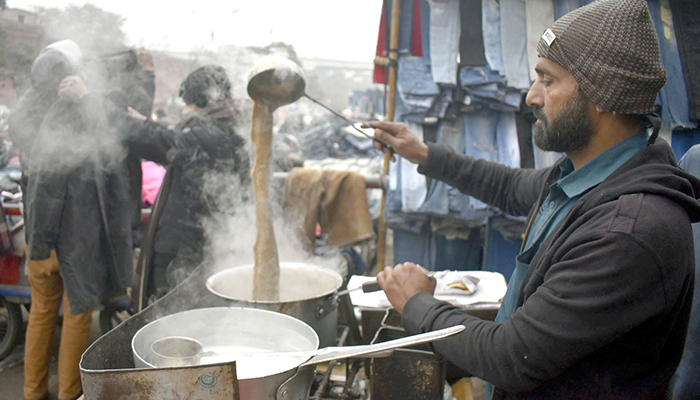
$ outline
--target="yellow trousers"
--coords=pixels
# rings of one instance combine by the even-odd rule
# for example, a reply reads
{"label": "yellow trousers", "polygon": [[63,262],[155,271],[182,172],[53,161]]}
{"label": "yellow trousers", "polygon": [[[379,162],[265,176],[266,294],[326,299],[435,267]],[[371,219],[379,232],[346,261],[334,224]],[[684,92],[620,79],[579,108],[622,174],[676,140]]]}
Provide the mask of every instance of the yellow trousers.
{"label": "yellow trousers", "polygon": [[61,305],[63,302],[63,319],[58,360],[58,399],[63,400],[75,399],[82,391],[79,368],[80,357],[89,345],[89,335],[91,323],[91,312],[75,315],[71,313],[60,272],[56,254],[52,251],[50,259],[28,262],[28,275],[31,287],[31,305],[26,333],[24,370],[24,394],[26,400],[38,400],[48,395],[49,368],[52,354],[54,333]]}

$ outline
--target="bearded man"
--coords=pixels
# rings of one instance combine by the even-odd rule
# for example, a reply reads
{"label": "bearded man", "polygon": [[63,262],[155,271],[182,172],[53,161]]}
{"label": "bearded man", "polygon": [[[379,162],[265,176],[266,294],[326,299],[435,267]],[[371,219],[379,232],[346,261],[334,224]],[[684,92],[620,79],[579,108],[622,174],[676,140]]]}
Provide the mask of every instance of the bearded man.
{"label": "bearded man", "polygon": [[390,146],[399,155],[419,165],[420,172],[513,215],[529,215],[524,244],[495,322],[480,320],[432,296],[435,283],[420,266],[410,263],[387,267],[377,278],[410,334],[461,324],[467,328],[456,336],[433,344],[434,350],[473,375],[494,384],[493,398],[665,398],[670,379],[682,355],[692,301],[694,256],[691,222],[700,220],[698,197],[700,181],[678,168],[669,144],[658,139],[659,121],[651,115],[658,90],[665,84],[666,74],[660,59],[658,40],[645,0],[601,0],[566,14],[544,33],[538,47],[537,78],[525,99],[537,116],[535,142],[542,149],[567,153],[565,157],[548,170],[514,169],[456,153],[447,146],[419,141],[402,123],[372,122],[376,137]]}

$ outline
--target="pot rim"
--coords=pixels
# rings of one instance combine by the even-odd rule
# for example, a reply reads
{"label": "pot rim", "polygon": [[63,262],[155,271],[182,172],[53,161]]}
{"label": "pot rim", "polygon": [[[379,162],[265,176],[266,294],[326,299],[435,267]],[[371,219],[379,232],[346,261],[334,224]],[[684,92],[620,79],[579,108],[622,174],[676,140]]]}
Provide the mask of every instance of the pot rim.
{"label": "pot rim", "polygon": [[311,297],[289,300],[257,300],[240,298],[219,292],[213,286],[215,281],[222,276],[227,274],[236,269],[243,268],[254,268],[254,264],[247,264],[236,267],[227,268],[212,275],[206,280],[206,288],[213,294],[224,299],[255,304],[288,304],[301,302],[325,297],[337,293],[343,283],[343,278],[339,273],[331,269],[322,267],[312,264],[300,262],[280,262],[280,268],[287,267],[297,268],[302,267],[319,271],[332,275],[336,280],[335,288],[321,293],[316,294]]}
{"label": "pot rim", "polygon": [[[140,353],[135,350],[135,342],[146,328],[157,322],[164,323],[163,320],[189,313],[202,312],[202,310],[221,310],[226,309],[245,310],[242,312],[263,313],[273,315],[277,318],[286,318],[295,321],[299,323],[312,334],[315,341],[315,349],[317,350],[320,345],[320,340],[318,334],[313,328],[303,321],[297,318],[281,313],[269,310],[246,307],[233,306],[225,307],[209,307],[193,309],[170,314],[150,322],[139,329],[133,336],[131,340],[131,347],[132,355],[138,358],[139,361],[150,368],[159,369],[186,368],[200,368],[211,364],[203,364],[183,366],[170,366],[158,367],[145,360]],[[300,361],[297,366],[293,368],[277,372],[262,376],[247,378],[243,379],[259,379],[286,373],[297,368],[304,361]],[[216,365],[221,363],[215,363],[210,365]]]}

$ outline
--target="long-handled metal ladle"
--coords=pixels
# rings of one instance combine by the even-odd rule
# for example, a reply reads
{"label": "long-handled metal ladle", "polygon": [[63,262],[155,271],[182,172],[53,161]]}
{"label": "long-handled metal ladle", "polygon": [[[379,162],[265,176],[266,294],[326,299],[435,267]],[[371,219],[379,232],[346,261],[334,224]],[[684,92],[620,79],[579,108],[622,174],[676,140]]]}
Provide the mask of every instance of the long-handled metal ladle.
{"label": "long-handled metal ladle", "polygon": [[[447,328],[374,344],[337,347],[327,347],[315,350],[279,352],[202,352],[201,343],[197,350],[187,354],[188,357],[197,357],[189,361],[193,363],[199,363],[200,357],[215,355],[219,357],[223,357],[237,360],[245,358],[256,358],[260,357],[267,358],[281,357],[286,358],[300,358],[299,367],[321,363],[334,360],[357,357],[376,357],[389,355],[391,351],[399,348],[412,346],[444,339],[463,331],[466,327],[462,325],[456,325]],[[175,346],[182,343],[187,346],[191,346],[190,342],[198,342],[194,339],[183,337],[167,337],[156,342],[168,341],[168,346],[163,346],[163,349],[171,349],[175,351],[171,354],[169,353],[159,354],[159,357],[182,358],[182,351]]]}
{"label": "long-handled metal ladle", "polygon": [[371,124],[369,122],[361,121],[354,121],[346,117],[333,109],[309,96],[308,94],[304,93],[303,96],[334,114],[336,116],[346,121],[357,131],[368,138],[375,141],[380,144],[387,149],[391,149],[391,147],[382,141],[368,134],[355,126],[355,124],[359,123],[371,127]]}

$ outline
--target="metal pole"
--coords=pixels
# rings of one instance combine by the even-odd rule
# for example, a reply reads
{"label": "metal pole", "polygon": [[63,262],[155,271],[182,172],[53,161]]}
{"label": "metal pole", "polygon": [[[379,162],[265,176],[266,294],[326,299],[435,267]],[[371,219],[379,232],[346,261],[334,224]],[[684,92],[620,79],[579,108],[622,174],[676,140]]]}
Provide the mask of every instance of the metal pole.
{"label": "metal pole", "polygon": [[[396,92],[397,65],[399,57],[398,51],[399,43],[400,8],[401,0],[393,0],[392,6],[391,21],[390,43],[389,50],[388,81],[389,91],[387,105],[387,121],[393,121],[395,104]],[[384,219],[384,213],[386,198],[386,189],[382,191],[381,208],[378,233],[378,250],[377,255],[376,272],[385,267],[386,244],[386,225]],[[389,169],[390,155],[384,154],[383,175],[388,175]]]}

